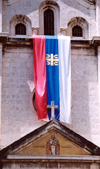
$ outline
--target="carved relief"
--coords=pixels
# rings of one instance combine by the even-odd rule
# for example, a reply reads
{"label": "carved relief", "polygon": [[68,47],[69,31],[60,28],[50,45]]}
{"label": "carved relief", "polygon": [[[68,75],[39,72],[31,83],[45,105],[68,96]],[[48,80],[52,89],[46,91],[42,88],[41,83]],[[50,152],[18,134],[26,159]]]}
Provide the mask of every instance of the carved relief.
{"label": "carved relief", "polygon": [[46,4],[50,4],[57,5],[55,4],[57,3],[52,0],[46,0]]}
{"label": "carved relief", "polygon": [[47,154],[55,155],[59,155],[60,153],[60,146],[59,141],[55,138],[55,134],[51,134],[51,138],[47,141],[46,148],[46,154],[49,155]]}
{"label": "carved relief", "polygon": [[55,1],[51,0],[47,0],[43,1],[40,5],[41,6],[46,5],[50,5],[48,4],[53,5],[59,6],[58,5]]}

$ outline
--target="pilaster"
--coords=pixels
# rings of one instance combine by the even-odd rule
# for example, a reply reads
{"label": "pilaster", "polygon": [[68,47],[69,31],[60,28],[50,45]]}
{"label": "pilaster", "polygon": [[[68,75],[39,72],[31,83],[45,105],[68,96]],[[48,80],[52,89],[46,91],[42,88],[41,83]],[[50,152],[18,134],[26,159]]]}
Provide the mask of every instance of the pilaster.
{"label": "pilaster", "polygon": [[98,46],[98,52],[97,50],[98,56],[98,80],[99,92],[99,105],[100,103],[100,46]]}
{"label": "pilaster", "polygon": [[97,36],[99,36],[100,34],[100,0],[96,0],[96,18],[97,30]]}
{"label": "pilaster", "polygon": [[99,169],[99,165],[95,163],[94,163],[90,165],[90,169]]}
{"label": "pilaster", "polygon": [[2,96],[2,43],[0,43],[0,149],[1,147],[1,104],[2,98],[1,100]]}
{"label": "pilaster", "polygon": [[0,0],[0,32],[2,32],[2,0]]}

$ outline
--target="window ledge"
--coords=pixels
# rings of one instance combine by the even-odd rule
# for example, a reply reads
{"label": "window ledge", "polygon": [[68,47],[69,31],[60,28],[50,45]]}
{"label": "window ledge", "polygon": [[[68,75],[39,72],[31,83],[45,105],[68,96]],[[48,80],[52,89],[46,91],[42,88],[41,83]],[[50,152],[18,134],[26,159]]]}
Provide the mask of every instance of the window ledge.
{"label": "window ledge", "polygon": [[25,35],[15,35],[15,37],[21,38],[25,38],[29,36]]}
{"label": "window ledge", "polygon": [[84,40],[84,38],[82,37],[73,37],[70,39],[75,40]]}

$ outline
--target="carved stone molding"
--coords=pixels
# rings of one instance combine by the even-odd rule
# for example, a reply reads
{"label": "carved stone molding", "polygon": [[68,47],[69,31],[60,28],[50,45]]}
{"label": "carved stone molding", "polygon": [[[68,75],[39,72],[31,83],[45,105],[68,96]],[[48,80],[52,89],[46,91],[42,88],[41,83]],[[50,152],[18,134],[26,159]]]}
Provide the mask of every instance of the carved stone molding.
{"label": "carved stone molding", "polygon": [[59,34],[60,26],[60,19],[59,21],[60,15],[60,9],[58,4],[52,0],[48,0],[44,1],[40,4],[39,9],[39,34],[44,34],[44,13],[48,8],[52,10],[54,13],[54,35],[58,35]]}
{"label": "carved stone molding", "polygon": [[83,31],[83,39],[88,39],[89,38],[88,35],[88,23],[84,18],[80,17],[75,17],[73,18],[69,21],[67,26],[68,28],[67,35],[71,36],[72,38],[72,30],[75,25],[76,27],[76,25],[81,27]]}
{"label": "carved stone molding", "polygon": [[40,7],[44,5],[53,5],[58,6],[58,5],[55,1],[51,0],[47,0],[43,1],[40,5]]}
{"label": "carved stone molding", "polygon": [[31,31],[32,24],[31,26],[31,21],[27,16],[23,15],[15,15],[11,18],[9,28],[9,32],[10,36],[15,36],[15,26],[20,23],[24,24],[26,27],[26,34],[27,36],[32,35],[32,29]]}

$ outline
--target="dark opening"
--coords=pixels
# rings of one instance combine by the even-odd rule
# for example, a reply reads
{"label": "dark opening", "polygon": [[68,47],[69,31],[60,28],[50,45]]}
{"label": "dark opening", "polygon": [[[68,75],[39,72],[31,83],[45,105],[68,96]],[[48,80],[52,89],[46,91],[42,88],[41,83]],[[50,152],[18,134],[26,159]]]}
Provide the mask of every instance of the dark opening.
{"label": "dark opening", "polygon": [[44,35],[54,35],[54,13],[51,9],[47,9],[44,13]]}
{"label": "dark opening", "polygon": [[[36,112],[37,112],[36,104],[35,95],[35,90],[34,92],[32,101],[33,105],[33,106]],[[51,111],[51,108],[46,108],[50,111]]]}
{"label": "dark opening", "polygon": [[15,30],[15,34],[18,35],[26,35],[26,26],[25,25],[20,23],[21,24],[17,24]]}
{"label": "dark opening", "polygon": [[37,112],[36,103],[35,96],[35,92],[34,90],[33,98],[32,102],[33,100],[33,106],[36,112]]}
{"label": "dark opening", "polygon": [[82,28],[79,26],[75,26],[74,28],[73,26],[72,32],[72,36],[78,37],[82,37],[83,35]]}

